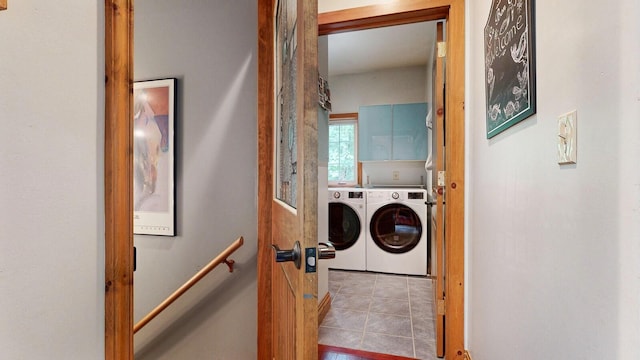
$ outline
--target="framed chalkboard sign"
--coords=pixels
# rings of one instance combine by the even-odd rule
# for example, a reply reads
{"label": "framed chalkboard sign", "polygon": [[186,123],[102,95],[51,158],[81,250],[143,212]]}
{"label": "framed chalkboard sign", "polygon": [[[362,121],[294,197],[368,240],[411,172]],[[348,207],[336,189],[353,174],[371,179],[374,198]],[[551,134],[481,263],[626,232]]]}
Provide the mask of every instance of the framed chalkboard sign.
{"label": "framed chalkboard sign", "polygon": [[486,116],[487,138],[490,138],[532,115],[536,113],[534,19],[534,0],[493,0],[484,33],[485,64]]}

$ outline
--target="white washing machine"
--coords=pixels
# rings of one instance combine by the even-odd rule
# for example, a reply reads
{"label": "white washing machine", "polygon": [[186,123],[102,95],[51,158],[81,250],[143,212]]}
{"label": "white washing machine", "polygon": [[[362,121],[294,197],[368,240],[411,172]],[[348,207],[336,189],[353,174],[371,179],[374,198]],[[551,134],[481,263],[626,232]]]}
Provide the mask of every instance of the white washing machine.
{"label": "white washing machine", "polygon": [[414,275],[427,275],[427,264],[428,240],[426,190],[422,189],[367,189],[367,245],[366,268],[370,271]]}
{"label": "white washing machine", "polygon": [[329,188],[328,195],[329,204],[328,239],[335,247],[336,254],[334,259],[329,260],[328,267],[333,269],[356,270],[366,271],[366,194],[364,189],[352,188]]}

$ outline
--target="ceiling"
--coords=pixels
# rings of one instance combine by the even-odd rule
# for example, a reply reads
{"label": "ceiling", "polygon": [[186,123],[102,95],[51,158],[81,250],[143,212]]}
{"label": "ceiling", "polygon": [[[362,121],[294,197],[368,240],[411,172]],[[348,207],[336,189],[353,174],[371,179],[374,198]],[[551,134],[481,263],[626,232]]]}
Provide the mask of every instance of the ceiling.
{"label": "ceiling", "polygon": [[426,65],[432,53],[435,39],[435,22],[423,22],[417,23],[356,31],[328,35],[329,76],[367,72],[391,68]]}

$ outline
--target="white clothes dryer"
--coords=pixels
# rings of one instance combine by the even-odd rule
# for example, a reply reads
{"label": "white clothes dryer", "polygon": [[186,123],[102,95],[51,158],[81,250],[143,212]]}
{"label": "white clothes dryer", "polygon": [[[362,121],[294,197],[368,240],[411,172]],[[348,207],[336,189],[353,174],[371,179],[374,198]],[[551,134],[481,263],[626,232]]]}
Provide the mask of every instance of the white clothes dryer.
{"label": "white clothes dryer", "polygon": [[328,195],[328,199],[329,203],[328,240],[335,246],[336,252],[334,259],[329,260],[328,267],[333,269],[354,270],[366,270],[366,194],[364,189],[352,188],[329,188]]}
{"label": "white clothes dryer", "polygon": [[408,189],[399,188],[395,189],[367,189],[367,250],[366,263],[368,271],[414,275],[427,275],[427,264],[428,240],[426,190],[422,189]]}

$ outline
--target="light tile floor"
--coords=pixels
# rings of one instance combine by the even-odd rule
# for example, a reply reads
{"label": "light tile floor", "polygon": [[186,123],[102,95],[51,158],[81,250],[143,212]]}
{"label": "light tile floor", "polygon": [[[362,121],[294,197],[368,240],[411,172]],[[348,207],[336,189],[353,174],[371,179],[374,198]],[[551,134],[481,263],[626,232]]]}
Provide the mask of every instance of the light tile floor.
{"label": "light tile floor", "polygon": [[329,345],[416,358],[426,360],[437,359],[435,352],[435,344],[432,291],[432,282],[429,278],[353,271],[329,270],[329,289],[332,299],[331,309],[321,324],[319,331],[319,343]]}

